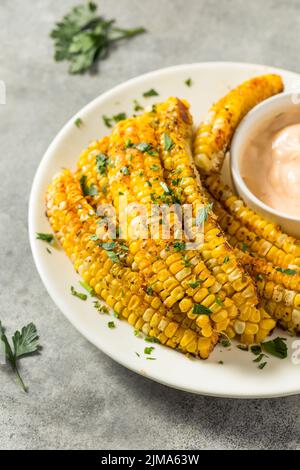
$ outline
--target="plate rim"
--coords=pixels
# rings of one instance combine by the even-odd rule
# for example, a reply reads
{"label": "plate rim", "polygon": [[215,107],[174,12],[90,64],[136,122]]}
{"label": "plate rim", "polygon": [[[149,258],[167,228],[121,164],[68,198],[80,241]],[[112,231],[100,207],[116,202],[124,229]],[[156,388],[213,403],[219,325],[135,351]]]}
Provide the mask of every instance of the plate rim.
{"label": "plate rim", "polygon": [[131,363],[124,360],[115,351],[108,350],[103,344],[101,348],[91,333],[89,328],[85,328],[75,317],[68,313],[68,309],[67,304],[64,299],[55,295],[54,291],[42,264],[35,241],[35,227],[34,218],[35,196],[39,183],[44,168],[51,159],[52,153],[70,127],[74,125],[74,118],[79,114],[83,114],[97,105],[99,101],[105,100],[129,86],[133,85],[138,82],[156,77],[163,73],[170,72],[172,73],[186,69],[190,71],[194,68],[204,67],[209,68],[216,68],[224,66],[234,67],[247,70],[252,67],[265,73],[267,69],[280,73],[293,75],[299,79],[300,75],[296,72],[268,65],[243,62],[225,61],[207,61],[205,62],[188,63],[162,68],[142,74],[120,83],[96,97],[71,116],[51,141],[41,159],[35,172],[30,192],[28,208],[28,222],[29,240],[34,262],[40,277],[49,295],[57,307],[79,333],[83,336],[98,349],[122,366],[146,378],[175,389],[195,394],[216,397],[236,399],[257,399],[272,398],[296,395],[300,393],[300,388],[286,387],[283,391],[279,389],[270,392],[254,394],[227,392],[222,393],[213,391],[208,388],[199,389],[180,385],[180,381],[170,382],[154,372],[148,375],[143,374],[140,368],[135,366]]}

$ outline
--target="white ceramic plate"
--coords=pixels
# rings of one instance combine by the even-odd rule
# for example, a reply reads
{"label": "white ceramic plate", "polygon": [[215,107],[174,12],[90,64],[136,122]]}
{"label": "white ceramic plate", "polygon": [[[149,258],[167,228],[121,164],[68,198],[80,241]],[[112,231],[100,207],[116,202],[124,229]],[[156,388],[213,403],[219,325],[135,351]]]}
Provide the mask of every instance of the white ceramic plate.
{"label": "white ceramic plate", "polygon": [[[288,338],[289,358],[282,360],[269,358],[267,366],[261,371],[253,361],[254,357],[251,353],[240,351],[234,344],[229,350],[218,346],[207,361],[189,359],[180,353],[157,344],[152,354],[156,361],[147,361],[143,352],[147,344],[143,339],[134,337],[132,328],[124,321],[115,320],[117,327],[112,330],[107,327],[108,317],[97,313],[90,298],[86,303],[70,295],[70,285],[79,288],[79,278],[63,251],[52,249],[52,256],[47,253],[45,243],[35,239],[35,232],[47,232],[51,231],[45,216],[44,197],[46,188],[52,176],[63,167],[74,168],[80,152],[92,140],[98,139],[108,132],[102,122],[102,114],[110,116],[124,111],[129,115],[133,113],[133,100],[138,99],[144,106],[165,99],[172,95],[187,99],[191,104],[191,109],[195,123],[199,123],[213,102],[223,95],[231,88],[253,76],[274,71],[281,74],[288,90],[299,83],[299,75],[285,71],[263,66],[234,63],[202,63],[172,67],[160,70],[135,78],[118,86],[97,98],[77,113],[63,128],[50,145],[39,166],[33,183],[29,207],[29,231],[32,250],[37,269],[51,297],[63,313],[78,330],[92,343],[116,361],[130,369],[147,377],[172,387],[200,394],[228,397],[271,397],[300,393],[300,365],[294,364],[291,358],[293,338]],[[159,93],[159,97],[143,98],[142,93],[154,87]],[[74,124],[75,118],[80,116],[84,124],[79,130]],[[193,83],[191,87],[187,87],[184,82],[190,77]],[[276,331],[276,336],[283,336],[282,332]],[[224,177],[228,180],[226,169]],[[135,353],[140,353],[140,359]]]}

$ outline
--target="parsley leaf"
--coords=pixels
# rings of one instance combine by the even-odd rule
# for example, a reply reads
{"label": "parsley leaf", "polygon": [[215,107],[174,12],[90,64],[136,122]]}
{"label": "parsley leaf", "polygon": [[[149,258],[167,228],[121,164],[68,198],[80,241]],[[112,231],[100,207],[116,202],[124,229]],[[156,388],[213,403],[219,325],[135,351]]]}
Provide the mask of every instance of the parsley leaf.
{"label": "parsley leaf", "polygon": [[268,342],[263,342],[261,345],[262,350],[272,355],[281,359],[283,359],[287,357],[288,349],[286,344],[286,340],[287,339],[278,337],[273,340],[267,341]]}
{"label": "parsley leaf", "polygon": [[28,390],[24,383],[22,378],[18,369],[18,359],[29,355],[34,353],[38,351],[40,347],[39,344],[39,339],[36,327],[33,323],[29,323],[27,326],[23,327],[21,331],[16,331],[13,337],[12,336],[13,348],[11,345],[6,335],[3,326],[0,320],[0,340],[3,344],[6,358],[15,374],[19,383],[24,391],[27,392]]}
{"label": "parsley leaf", "polygon": [[168,134],[164,133],[163,135],[164,143],[164,150],[167,151],[171,150],[172,146],[173,148],[174,143]]}
{"label": "parsley leaf", "polygon": [[54,239],[54,235],[52,234],[45,233],[41,233],[37,232],[36,235],[36,239],[44,241],[50,244],[51,243],[52,243]]}
{"label": "parsley leaf", "polygon": [[203,223],[207,221],[208,219],[209,212],[212,210],[213,204],[214,203],[209,203],[199,210],[196,217],[196,225],[199,226]]}
{"label": "parsley leaf", "polygon": [[189,286],[193,288],[194,289],[198,287],[201,283],[202,282],[198,280],[194,282],[189,282]]}
{"label": "parsley leaf", "polygon": [[114,321],[110,321],[109,323],[108,321],[108,326],[110,329],[114,329],[115,328],[115,324]]}
{"label": "parsley leaf", "polygon": [[196,314],[211,315],[212,313],[212,311],[207,307],[201,304],[194,304],[193,309],[193,313]]}
{"label": "parsley leaf", "polygon": [[97,172],[103,175],[105,175],[107,170],[107,158],[105,154],[101,153],[99,153],[96,157],[96,164]]}
{"label": "parsley leaf", "polygon": [[145,97],[148,97],[159,96],[159,94],[155,89],[151,88],[151,89],[143,93],[144,98]]}
{"label": "parsley leaf", "polygon": [[94,290],[90,285],[83,281],[81,281],[79,282],[82,287],[92,296],[96,295],[95,294]]}
{"label": "parsley leaf", "polygon": [[97,60],[103,60],[107,57],[113,46],[116,42],[126,38],[130,38],[145,32],[145,28],[125,29],[114,27],[115,20],[107,20],[102,16],[97,15],[97,5],[92,2],[74,7],[61,21],[56,24],[50,36],[54,41],[55,54],[54,57],[56,61],[69,61],[69,73],[73,74],[82,73],[92,68]]}
{"label": "parsley leaf", "polygon": [[184,83],[189,87],[191,87],[192,83],[192,79],[191,78],[187,78],[189,79],[186,79]]}
{"label": "parsley leaf", "polygon": [[144,108],[141,104],[140,106],[140,103],[136,100],[133,101],[134,107],[134,111],[136,112],[144,110]]}
{"label": "parsley leaf", "polygon": [[83,293],[81,293],[75,290],[75,289],[72,285],[71,288],[71,294],[76,297],[84,301],[87,300],[87,295]]}
{"label": "parsley leaf", "polygon": [[83,122],[81,118],[79,116],[74,122],[75,126],[79,128],[83,125]]}
{"label": "parsley leaf", "polygon": [[276,271],[280,272],[284,274],[292,276],[297,274],[297,271],[293,269],[284,269],[280,267],[276,267]]}
{"label": "parsley leaf", "polygon": [[150,353],[151,355],[152,351],[156,348],[152,347],[145,347],[144,352],[144,353],[149,355]]}
{"label": "parsley leaf", "polygon": [[87,177],[86,175],[82,175],[80,179],[80,183],[83,193],[84,196],[94,196],[98,194],[98,192],[97,187],[93,184],[92,184],[89,186],[88,187],[87,181]]}

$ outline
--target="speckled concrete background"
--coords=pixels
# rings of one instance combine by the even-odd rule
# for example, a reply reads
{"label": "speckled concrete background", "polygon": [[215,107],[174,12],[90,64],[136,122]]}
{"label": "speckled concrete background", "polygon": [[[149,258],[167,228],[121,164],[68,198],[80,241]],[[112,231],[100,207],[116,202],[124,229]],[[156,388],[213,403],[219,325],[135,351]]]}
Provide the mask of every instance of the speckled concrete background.
{"label": "speckled concrete background", "polygon": [[0,105],[0,167],[1,171],[0,198],[0,317],[10,330],[32,320],[37,324],[44,348],[42,355],[23,361],[23,372],[30,385],[30,393],[26,396],[16,386],[12,377],[0,368],[0,449],[16,448],[37,449],[42,448],[185,449],[205,448],[210,449],[272,449],[300,449],[300,397],[255,401],[242,401],[201,397],[169,389],[128,371],[115,363],[87,342],[63,317],[45,291],[34,266],[28,242],[27,223],[27,205],[32,180],[42,155],[53,137],[71,115],[96,96],[122,81],[151,70],[174,64],[212,60],[244,61],[269,64],[299,71],[300,19],[300,5],[298,0],[255,0],[248,2],[241,0],[105,0],[99,1],[104,14],[118,19],[123,26],[145,25],[150,33],[116,50],[101,66],[101,72],[96,76],[72,77],[67,74],[65,65],[55,64],[52,58],[52,45],[48,35],[54,23],[77,1],[71,0],[0,0],[0,77],[7,85],[7,105]]}

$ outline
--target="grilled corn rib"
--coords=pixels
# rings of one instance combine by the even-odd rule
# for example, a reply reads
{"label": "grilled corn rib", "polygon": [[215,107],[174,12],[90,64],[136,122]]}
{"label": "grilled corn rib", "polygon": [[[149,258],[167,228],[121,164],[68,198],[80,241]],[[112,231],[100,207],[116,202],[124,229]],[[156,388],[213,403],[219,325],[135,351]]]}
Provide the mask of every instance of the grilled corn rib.
{"label": "grilled corn rib", "polygon": [[242,118],[255,106],[262,101],[276,94],[280,93],[283,89],[283,84],[280,76],[274,74],[270,74],[256,77],[245,82],[231,91],[211,108],[206,119],[200,126],[196,132],[194,144],[194,155],[195,163],[201,174],[219,173],[223,163],[225,155],[229,147],[234,132]]}
{"label": "grilled corn rib", "polygon": [[[203,330],[206,335],[210,334],[212,330],[221,331],[224,327],[224,314],[223,309],[231,307],[230,314],[234,314],[236,310],[232,302],[226,300],[225,292],[218,292],[217,302],[218,302],[219,311],[215,310],[214,314],[210,317],[205,314],[194,315],[196,318],[187,317],[183,308],[183,302],[168,310],[168,316],[172,317],[176,311],[176,318],[182,316],[182,325],[198,332]],[[81,155],[78,164],[78,169],[75,175],[77,181],[81,181],[82,176],[87,176],[86,184],[89,188],[93,183],[98,191],[97,197],[91,197],[91,205],[95,210],[99,203],[99,198],[102,193],[103,174],[99,180],[98,174],[97,159],[97,153],[95,149],[99,150],[102,141],[94,143],[85,151]],[[209,284],[208,279],[204,277],[205,273],[200,273],[202,285],[195,275],[190,280],[186,280],[185,285],[187,291],[190,296],[193,292],[199,299],[199,294],[208,293],[207,285]],[[103,198],[104,202],[111,199],[110,187],[108,185]],[[133,265],[133,258],[129,252],[126,262],[131,268]],[[145,278],[145,282],[149,285],[149,279]],[[128,245],[126,240],[121,243]],[[182,254],[178,259],[182,260]],[[201,284],[202,290],[198,289]],[[186,304],[187,299],[183,300]],[[212,290],[213,285],[210,282]],[[182,311],[180,313],[180,306]],[[99,183],[97,187],[97,182]]]}
{"label": "grilled corn rib", "polygon": [[[246,343],[259,342],[274,328],[275,323],[266,313],[263,308],[256,308],[259,302],[254,284],[251,279],[240,266],[232,249],[228,244],[219,226],[213,213],[208,211],[204,225],[204,244],[198,248],[206,265],[212,272],[227,294],[232,299],[239,310],[238,318],[230,320],[227,331],[232,338],[236,333],[241,335],[241,340]],[[192,161],[191,152],[192,119],[187,106],[181,101],[176,98],[171,98],[156,108],[157,131],[162,150],[162,159],[165,170],[166,181],[172,192],[185,204],[191,204],[194,218],[197,218],[197,212],[199,207],[207,205],[207,200],[202,189]],[[167,140],[168,146],[164,145]]]}
{"label": "grilled corn rib", "polygon": [[229,187],[221,182],[220,177],[216,175],[212,175],[203,179],[203,183],[209,193],[219,204],[215,204],[215,209],[220,225],[227,234],[232,245],[243,250],[246,250],[254,254],[271,262],[276,266],[284,268],[295,267],[300,268],[300,241],[282,232],[279,227],[265,219],[247,207],[242,200],[237,197]]}
{"label": "grilled corn rib", "polygon": [[[230,318],[236,316],[236,309],[232,301],[226,297],[225,292],[221,292],[221,285],[210,272],[203,261],[196,252],[185,250],[182,242],[176,243],[174,235],[169,239],[133,239],[129,232],[129,249],[134,259],[133,268],[140,271],[151,287],[160,297],[167,308],[176,306],[200,327],[203,335],[210,337],[214,328],[219,332],[223,331],[227,328]],[[152,219],[151,209],[153,202],[169,204],[173,202],[172,197],[163,179],[163,171],[159,156],[159,147],[153,127],[153,115],[145,114],[137,118],[120,122],[113,131],[110,140],[109,155],[111,160],[111,164],[108,169],[108,178],[114,203],[118,213],[119,195],[126,195],[129,200],[143,205],[150,220]],[[135,220],[135,215],[127,211],[130,225]],[[207,312],[212,313],[208,317]]]}
{"label": "grilled corn rib", "polygon": [[96,232],[99,219],[91,206],[82,194],[79,182],[74,178],[68,170],[64,170],[59,176],[55,177],[47,193],[47,214],[52,227],[63,247],[73,263],[75,268],[83,278],[107,304],[136,328],[141,330],[146,334],[158,338],[162,344],[187,352],[207,358],[218,338],[218,334],[214,332],[209,338],[182,326],[175,318],[169,319],[167,310],[157,296],[148,295],[145,291],[144,282],[139,273],[112,261],[108,256],[107,251],[101,247],[97,241],[91,238]]}

